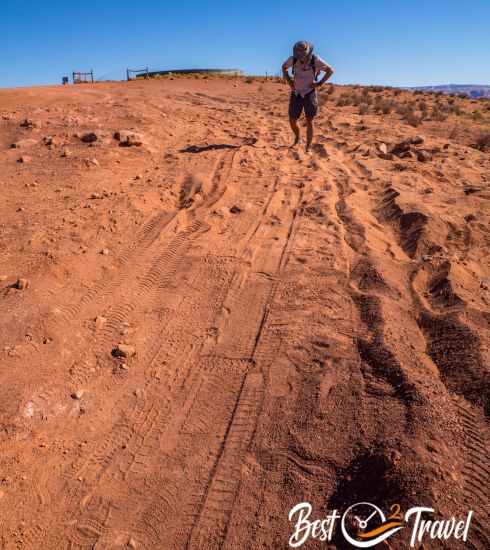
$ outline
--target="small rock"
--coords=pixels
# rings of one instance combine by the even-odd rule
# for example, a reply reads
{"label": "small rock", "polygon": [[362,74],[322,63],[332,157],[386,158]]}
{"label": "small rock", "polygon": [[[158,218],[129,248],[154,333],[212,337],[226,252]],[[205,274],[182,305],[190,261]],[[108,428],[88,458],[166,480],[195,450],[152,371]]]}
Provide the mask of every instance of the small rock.
{"label": "small rock", "polygon": [[420,136],[415,136],[410,139],[410,143],[414,145],[418,145],[424,143],[424,139]]}
{"label": "small rock", "polygon": [[468,195],[481,191],[481,188],[470,185],[467,185],[466,187],[465,185],[464,192],[467,196]]}
{"label": "small rock", "polygon": [[234,206],[230,208],[230,212],[234,214],[237,214],[242,212],[242,210],[239,206],[235,205]]}
{"label": "small rock", "polygon": [[13,287],[19,290],[23,290],[26,289],[29,285],[28,279],[20,278],[14,283]]}
{"label": "small rock", "polygon": [[423,195],[424,194],[429,194],[433,193],[433,188],[431,187],[427,187],[422,190]]}
{"label": "small rock", "polygon": [[133,357],[136,353],[136,349],[133,346],[125,344],[118,344],[112,351],[111,353],[114,357],[127,358]]}
{"label": "small rock", "polygon": [[137,549],[137,545],[136,541],[132,538],[130,538],[128,542],[128,547],[131,549]]}
{"label": "small rock", "polygon": [[401,453],[397,450],[392,450],[389,456],[391,463],[395,465],[399,463],[402,458],[402,457]]}
{"label": "small rock", "polygon": [[388,153],[388,149],[386,144],[384,143],[380,143],[379,142],[378,147],[379,152],[383,154],[383,155],[387,155]]}
{"label": "small rock", "polygon": [[87,132],[80,137],[81,141],[85,143],[92,143],[98,140],[98,137],[96,133],[92,132]]}
{"label": "small rock", "polygon": [[417,152],[417,160],[420,162],[426,162],[432,160],[432,156],[428,151],[424,150],[420,150],[418,151]]}
{"label": "small rock", "polygon": [[408,141],[403,141],[393,146],[390,152],[395,155],[399,156],[403,153],[410,151],[410,142]]}
{"label": "small rock", "polygon": [[102,316],[97,316],[95,319],[95,326],[97,330],[99,330],[104,326],[108,319]]}
{"label": "small rock", "polygon": [[137,174],[139,175],[136,175],[134,179],[137,180],[141,180],[143,176],[141,174]]}
{"label": "small rock", "polygon": [[143,139],[141,135],[137,133],[127,130],[120,130],[115,132],[114,139],[118,140],[120,146],[124,146],[128,147],[133,146],[141,146],[143,143]]}
{"label": "small rock", "polygon": [[40,126],[40,124],[30,119],[25,118],[21,123],[20,126],[26,128],[36,128]]}
{"label": "small rock", "polygon": [[72,156],[72,153],[70,149],[65,148],[62,152],[61,157],[67,158],[68,157]]}
{"label": "small rock", "polygon": [[109,249],[105,248],[103,248],[100,253],[103,255],[109,255],[110,251],[109,253]]}
{"label": "small rock", "polygon": [[84,390],[82,389],[76,391],[71,394],[71,397],[76,400],[81,400],[84,394]]}
{"label": "small rock", "polygon": [[103,197],[103,195],[99,193],[93,193],[92,195],[91,193],[90,199],[102,199]]}
{"label": "small rock", "polygon": [[43,138],[43,140],[44,144],[48,146],[56,146],[61,144],[61,142],[59,138],[51,136],[47,136]]}
{"label": "small rock", "polygon": [[464,217],[465,221],[468,222],[475,221],[477,219],[475,215],[473,214],[469,214],[465,216]]}
{"label": "small rock", "polygon": [[29,138],[21,140],[11,144],[10,148],[26,148],[34,146],[37,142],[37,140],[32,138]]}
{"label": "small rock", "polygon": [[413,158],[414,156],[413,152],[409,150],[407,151],[401,152],[398,156],[403,159],[408,158]]}
{"label": "small rock", "polygon": [[30,156],[24,155],[20,157],[19,158],[17,161],[19,163],[27,164],[32,162],[32,158]]}

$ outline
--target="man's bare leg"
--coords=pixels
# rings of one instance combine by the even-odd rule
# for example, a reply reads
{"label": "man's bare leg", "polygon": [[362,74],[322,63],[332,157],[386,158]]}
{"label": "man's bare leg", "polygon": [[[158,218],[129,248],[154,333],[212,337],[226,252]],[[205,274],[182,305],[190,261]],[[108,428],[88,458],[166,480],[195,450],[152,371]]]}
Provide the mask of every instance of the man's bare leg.
{"label": "man's bare leg", "polygon": [[293,145],[297,145],[301,140],[300,135],[300,131],[297,120],[290,117],[289,119],[291,128],[294,134],[295,138]]}
{"label": "man's bare leg", "polygon": [[307,117],[306,122],[307,129],[306,146],[306,152],[310,152],[309,151],[311,147],[314,133],[313,119],[308,119]]}

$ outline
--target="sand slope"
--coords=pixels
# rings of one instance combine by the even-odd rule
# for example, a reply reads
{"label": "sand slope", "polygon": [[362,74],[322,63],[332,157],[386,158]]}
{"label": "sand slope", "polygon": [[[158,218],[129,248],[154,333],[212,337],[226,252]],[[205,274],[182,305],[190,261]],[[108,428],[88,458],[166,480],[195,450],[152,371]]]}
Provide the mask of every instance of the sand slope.
{"label": "sand slope", "polygon": [[[332,98],[324,98],[313,155],[292,148],[286,119],[288,90],[282,83],[184,79],[0,91],[0,498],[0,546],[7,549],[234,548],[285,548],[292,530],[287,515],[293,505],[308,499],[318,516],[366,499],[382,506],[432,505],[443,518],[475,511],[468,548],[487,549],[488,526],[484,513],[488,500],[488,382],[490,306],[489,236],[490,153],[469,147],[471,126],[455,133],[456,119],[410,127],[397,114],[360,116],[354,107],[337,107]],[[430,150],[431,160],[380,158],[379,149],[419,135],[425,141],[414,149]],[[118,129],[139,133],[144,145],[124,147],[112,137]],[[135,348],[133,357],[115,357],[118,343]],[[80,139],[87,132],[95,132],[98,140],[87,144]],[[389,545],[397,549],[408,535],[400,534]],[[327,544],[311,540],[305,548],[327,548]],[[27,288],[15,288],[18,277],[27,280]]]}

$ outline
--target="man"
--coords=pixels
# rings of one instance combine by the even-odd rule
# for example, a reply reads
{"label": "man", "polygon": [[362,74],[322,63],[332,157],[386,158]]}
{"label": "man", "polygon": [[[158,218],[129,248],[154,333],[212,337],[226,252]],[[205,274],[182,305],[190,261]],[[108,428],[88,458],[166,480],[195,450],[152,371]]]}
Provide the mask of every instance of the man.
{"label": "man", "polygon": [[[313,120],[318,111],[318,100],[316,90],[328,80],[333,75],[333,69],[319,57],[313,54],[313,45],[305,41],[300,41],[293,46],[293,56],[289,57],[282,65],[283,76],[292,88],[289,105],[289,117],[291,128],[295,137],[294,146],[301,142],[300,131],[297,122],[304,109],[306,119],[307,129],[306,152],[310,150],[313,137]],[[316,78],[321,71],[325,73],[319,82]],[[289,71],[291,67],[294,78],[290,76]]]}

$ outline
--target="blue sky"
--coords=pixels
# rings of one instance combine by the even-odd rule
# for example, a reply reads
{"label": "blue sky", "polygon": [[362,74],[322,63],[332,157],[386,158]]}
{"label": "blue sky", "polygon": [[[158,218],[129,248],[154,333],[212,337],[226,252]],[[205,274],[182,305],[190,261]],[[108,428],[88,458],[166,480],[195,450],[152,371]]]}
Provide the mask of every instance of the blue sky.
{"label": "blue sky", "polygon": [[302,38],[314,42],[316,51],[335,68],[334,81],[340,83],[382,84],[400,86],[451,83],[490,84],[490,0],[475,0],[471,2],[428,0],[394,1],[332,1],[326,0],[238,1],[76,0],[2,0],[0,8],[0,87],[55,83],[73,70],[94,70],[97,78],[124,78],[126,67],[176,68],[237,67],[254,74],[277,73],[282,62],[290,53],[292,43]]}

